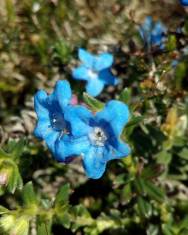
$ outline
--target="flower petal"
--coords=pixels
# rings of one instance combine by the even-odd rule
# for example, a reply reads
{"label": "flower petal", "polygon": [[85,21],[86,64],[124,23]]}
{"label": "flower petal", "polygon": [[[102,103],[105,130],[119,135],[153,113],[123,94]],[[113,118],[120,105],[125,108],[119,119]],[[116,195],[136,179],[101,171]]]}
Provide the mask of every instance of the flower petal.
{"label": "flower petal", "polygon": [[72,74],[73,78],[79,80],[86,80],[86,82],[89,78],[88,71],[89,70],[86,66],[82,65],[77,68],[73,69]]}
{"label": "flower petal", "polygon": [[97,78],[90,79],[87,84],[86,86],[86,90],[88,94],[95,97],[96,96],[100,94],[104,87],[104,82],[97,77]]}
{"label": "flower petal", "polygon": [[59,136],[59,132],[57,132],[52,129],[47,132],[49,133],[46,133],[46,137],[45,135],[44,139],[47,145],[51,152],[55,155],[55,143]]}
{"label": "flower petal", "polygon": [[160,33],[160,35],[166,32],[167,30],[165,26],[159,21],[157,22],[156,22],[153,31],[152,29],[152,34],[155,35],[159,35]]}
{"label": "flower petal", "polygon": [[151,16],[147,16],[145,19],[145,20],[142,26],[143,30],[147,32],[151,32],[153,25],[153,20]]}
{"label": "flower petal", "polygon": [[64,109],[64,107],[68,105],[71,99],[72,95],[72,94],[69,82],[65,80],[59,80],[61,81],[57,81],[54,91],[48,98],[48,102],[53,105],[54,102],[57,102],[62,110]]}
{"label": "flower petal", "polygon": [[94,147],[90,147],[88,151],[84,154],[83,159],[83,166],[86,172],[86,174],[89,178],[96,179],[100,178],[104,173],[106,168],[106,162],[104,159],[104,148],[102,147],[97,147],[99,148]]}
{"label": "flower petal", "polygon": [[48,147],[53,154],[55,153],[55,146],[54,148],[55,142],[59,136],[59,132],[58,132],[54,130],[53,129],[50,125],[50,122],[41,120],[40,119],[37,123],[36,127],[34,131],[34,135],[38,138],[45,141]]}
{"label": "flower petal", "polygon": [[151,16],[147,16],[144,22],[139,28],[139,32],[143,40],[149,44],[151,43],[151,36],[153,25],[153,21]]}
{"label": "flower petal", "polygon": [[46,100],[48,96],[47,95],[45,91],[41,90],[37,92],[34,98],[34,107],[38,117],[38,119],[35,130],[34,131],[34,135],[38,138],[43,139],[46,134],[45,134],[49,129],[50,124],[50,120],[48,106]]}
{"label": "flower petal", "polygon": [[83,154],[89,147],[89,142],[87,137],[76,138],[65,135],[66,136],[62,136],[57,142],[56,140],[55,151],[56,149],[55,154],[56,159],[60,161],[64,161],[68,158],[72,156],[79,156]]}
{"label": "flower petal", "polygon": [[162,42],[162,36],[161,35],[157,35],[155,36],[151,35],[151,42],[153,45],[160,46]]}
{"label": "flower petal", "polygon": [[103,121],[108,122],[113,130],[114,134],[118,137],[121,133],[125,125],[128,121],[129,117],[129,110],[127,105],[122,102],[114,100],[110,100],[106,105],[104,109],[96,114],[96,119],[98,122]]}
{"label": "flower petal", "polygon": [[180,0],[180,3],[184,6],[188,6],[188,0]]}
{"label": "flower petal", "polygon": [[48,96],[47,95],[45,91],[41,90],[39,91],[38,91],[34,97],[34,107],[37,114],[38,118],[47,119],[49,119],[49,113],[46,100]]}
{"label": "flower petal", "polygon": [[125,157],[129,155],[131,151],[129,146],[125,143],[120,140],[118,140],[113,143],[112,142],[110,148],[109,146],[108,155],[108,160],[118,159],[121,158]]}
{"label": "flower petal", "polygon": [[80,137],[88,134],[89,130],[89,124],[88,126],[89,120],[92,116],[92,114],[86,107],[80,106],[70,106],[66,108],[64,115],[65,120],[69,123],[70,123],[71,135],[73,135],[75,137]]}
{"label": "flower petal", "polygon": [[93,69],[96,71],[100,71],[107,68],[111,67],[113,62],[113,55],[109,53],[103,53],[98,56],[96,56]]}
{"label": "flower petal", "polygon": [[161,45],[163,45],[162,42],[165,37],[164,36],[165,31],[166,33],[166,28],[160,23],[162,22],[158,22],[156,23],[151,35],[151,40],[152,44],[160,46]]}
{"label": "flower petal", "polygon": [[101,80],[105,83],[103,84],[112,85],[117,85],[118,83],[118,79],[114,76],[113,75],[110,71],[109,69],[105,69],[99,72],[99,76],[100,80]]}
{"label": "flower petal", "polygon": [[44,139],[45,137],[48,133],[48,132],[52,130],[50,122],[50,120],[48,120],[40,119],[42,120],[38,120],[38,121],[35,128],[34,133],[34,134],[37,138]]}
{"label": "flower petal", "polygon": [[86,49],[79,48],[78,53],[79,59],[83,62],[86,67],[91,69],[93,67],[95,56],[94,56],[90,53],[85,50]]}

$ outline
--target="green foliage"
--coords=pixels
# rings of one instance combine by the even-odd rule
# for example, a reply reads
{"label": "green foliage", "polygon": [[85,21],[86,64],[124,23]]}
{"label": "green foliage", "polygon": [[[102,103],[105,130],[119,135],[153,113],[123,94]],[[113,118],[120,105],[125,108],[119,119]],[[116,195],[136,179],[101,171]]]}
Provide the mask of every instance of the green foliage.
{"label": "green foliage", "polygon": [[54,45],[53,50],[52,60],[54,60],[58,61],[63,64],[65,64],[69,62],[71,58],[71,49],[70,47],[65,40],[61,39],[62,40],[58,40]]}
{"label": "green foliage", "polygon": [[8,153],[6,152],[2,149],[0,149],[0,175],[1,179],[0,190],[1,194],[3,194],[3,192],[7,190],[9,192],[14,193],[16,189],[22,189],[23,185],[22,177],[21,177],[19,169],[20,158],[23,150],[24,145],[24,141],[22,138],[21,140],[16,142],[12,141],[9,142],[7,146],[7,149]]}
{"label": "green foliage", "polygon": [[104,104],[98,100],[93,97],[92,97],[86,93],[83,94],[83,99],[86,104],[87,105],[88,105],[90,109],[94,112],[96,112],[100,110],[104,107]]}
{"label": "green foliage", "polygon": [[124,88],[124,89],[121,93],[119,97],[119,99],[123,102],[127,104],[129,104],[131,100],[131,94],[132,92],[130,88]]}

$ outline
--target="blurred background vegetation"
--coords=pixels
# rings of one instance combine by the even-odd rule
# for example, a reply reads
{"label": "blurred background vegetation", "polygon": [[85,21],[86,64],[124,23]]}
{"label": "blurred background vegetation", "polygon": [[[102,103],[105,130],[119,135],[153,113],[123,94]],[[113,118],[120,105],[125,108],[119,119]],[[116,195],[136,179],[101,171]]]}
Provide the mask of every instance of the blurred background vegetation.
{"label": "blurred background vegetation", "polygon": [[[0,148],[0,198],[1,202],[0,211],[0,234],[22,235],[65,234],[87,235],[107,234],[130,235],[134,234],[145,235],[188,235],[188,90],[188,27],[187,10],[180,5],[178,0],[59,0],[0,0]],[[71,70],[77,63],[77,49],[81,46],[93,52],[109,51],[114,54],[115,60],[112,72],[122,80],[117,87],[107,87],[97,99],[103,102],[115,98],[129,104],[132,114],[130,121],[125,129],[122,137],[131,145],[132,155],[123,160],[110,162],[104,177],[99,180],[88,180],[85,176],[79,159],[68,165],[64,165],[54,161],[45,146],[33,137],[33,131],[36,119],[33,107],[33,95],[39,89],[43,88],[50,92],[53,88],[56,81],[60,79],[69,79],[74,92],[81,100],[85,85],[71,80]],[[149,14],[156,20],[160,20],[168,29],[165,49],[152,48],[150,51],[146,50],[138,31],[139,26]],[[95,110],[98,101],[94,100],[85,96],[83,100]]]}

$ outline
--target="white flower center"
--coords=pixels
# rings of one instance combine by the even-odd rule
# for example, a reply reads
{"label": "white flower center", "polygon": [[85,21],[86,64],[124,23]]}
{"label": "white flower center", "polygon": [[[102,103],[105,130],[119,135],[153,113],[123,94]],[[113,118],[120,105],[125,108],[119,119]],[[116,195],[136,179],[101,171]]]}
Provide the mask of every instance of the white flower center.
{"label": "white flower center", "polygon": [[107,141],[107,136],[105,132],[102,128],[98,127],[94,127],[90,133],[89,134],[89,138],[92,144],[98,146],[104,146],[106,139]]}
{"label": "white flower center", "polygon": [[88,72],[88,76],[92,79],[98,78],[96,77],[98,76],[97,73],[92,70],[89,70]]}

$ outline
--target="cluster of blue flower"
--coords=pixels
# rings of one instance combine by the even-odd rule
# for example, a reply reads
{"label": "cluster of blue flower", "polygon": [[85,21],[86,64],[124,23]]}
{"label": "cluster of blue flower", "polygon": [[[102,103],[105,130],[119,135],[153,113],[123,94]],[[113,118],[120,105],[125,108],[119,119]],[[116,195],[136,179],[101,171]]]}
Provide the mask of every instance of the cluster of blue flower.
{"label": "cluster of blue flower", "polygon": [[165,36],[167,30],[165,26],[159,21],[154,22],[151,16],[147,16],[144,22],[141,26],[140,25],[139,32],[142,38],[145,43],[146,47],[151,48],[152,46],[156,46],[162,49],[164,48]]}
{"label": "cluster of blue flower", "polygon": [[[126,104],[116,100],[109,101],[102,110],[96,113],[91,112],[86,106],[71,103],[72,94],[69,82],[65,80],[57,82],[53,94],[47,95],[45,91],[41,90],[36,93],[34,100],[34,104],[38,119],[38,121],[34,132],[35,136],[45,141],[48,147],[54,156],[58,161],[67,163],[77,156],[81,156],[86,173],[89,178],[98,179],[103,175],[108,161],[114,159],[118,159],[129,155],[130,151],[129,146],[120,139],[122,131],[129,118],[129,110]],[[95,95],[99,93],[105,84],[115,84],[117,81],[110,72],[109,68],[114,60],[111,54],[105,53],[98,56],[94,56],[82,49],[79,49],[79,58],[85,63],[74,70],[73,73],[74,78],[87,80],[87,89],[88,93]]]}
{"label": "cluster of blue flower", "polygon": [[[71,100],[73,96],[68,81],[64,80],[58,81],[52,94],[48,95],[42,90],[37,92],[34,101],[35,108],[38,118],[37,125],[34,132],[35,136],[45,141],[49,149],[57,160],[66,163],[78,156],[82,156],[83,166],[89,178],[97,179],[101,177],[105,171],[106,165],[109,160],[122,158],[130,154],[130,149],[128,145],[122,141],[120,137],[123,129],[129,118],[129,110],[126,104],[116,100],[111,100],[105,105],[104,109],[96,113],[92,113],[85,105],[72,104]],[[89,95],[96,96],[100,94],[105,85],[117,85],[118,79],[112,74],[110,69],[113,63],[113,56],[109,53],[103,53],[97,56],[90,53],[83,49],[79,49],[78,54],[79,58],[82,63],[79,67],[73,69],[72,75],[74,79],[86,81],[86,90]],[[163,50],[164,46],[166,27],[160,21],[154,22],[151,16],[148,16],[140,27],[139,32],[147,48],[156,47]],[[179,0],[183,6],[188,6],[188,1],[184,0]]]}
{"label": "cluster of blue flower", "polygon": [[[164,44],[166,37],[167,30],[165,26],[159,21],[154,21],[152,17],[151,16],[147,16],[143,24],[139,27],[139,31],[140,35],[144,42],[146,47],[149,48],[153,47],[151,46],[156,46],[160,48],[160,49],[164,49],[165,44]],[[188,0],[179,0],[180,4],[184,7],[187,7],[188,5]]]}

